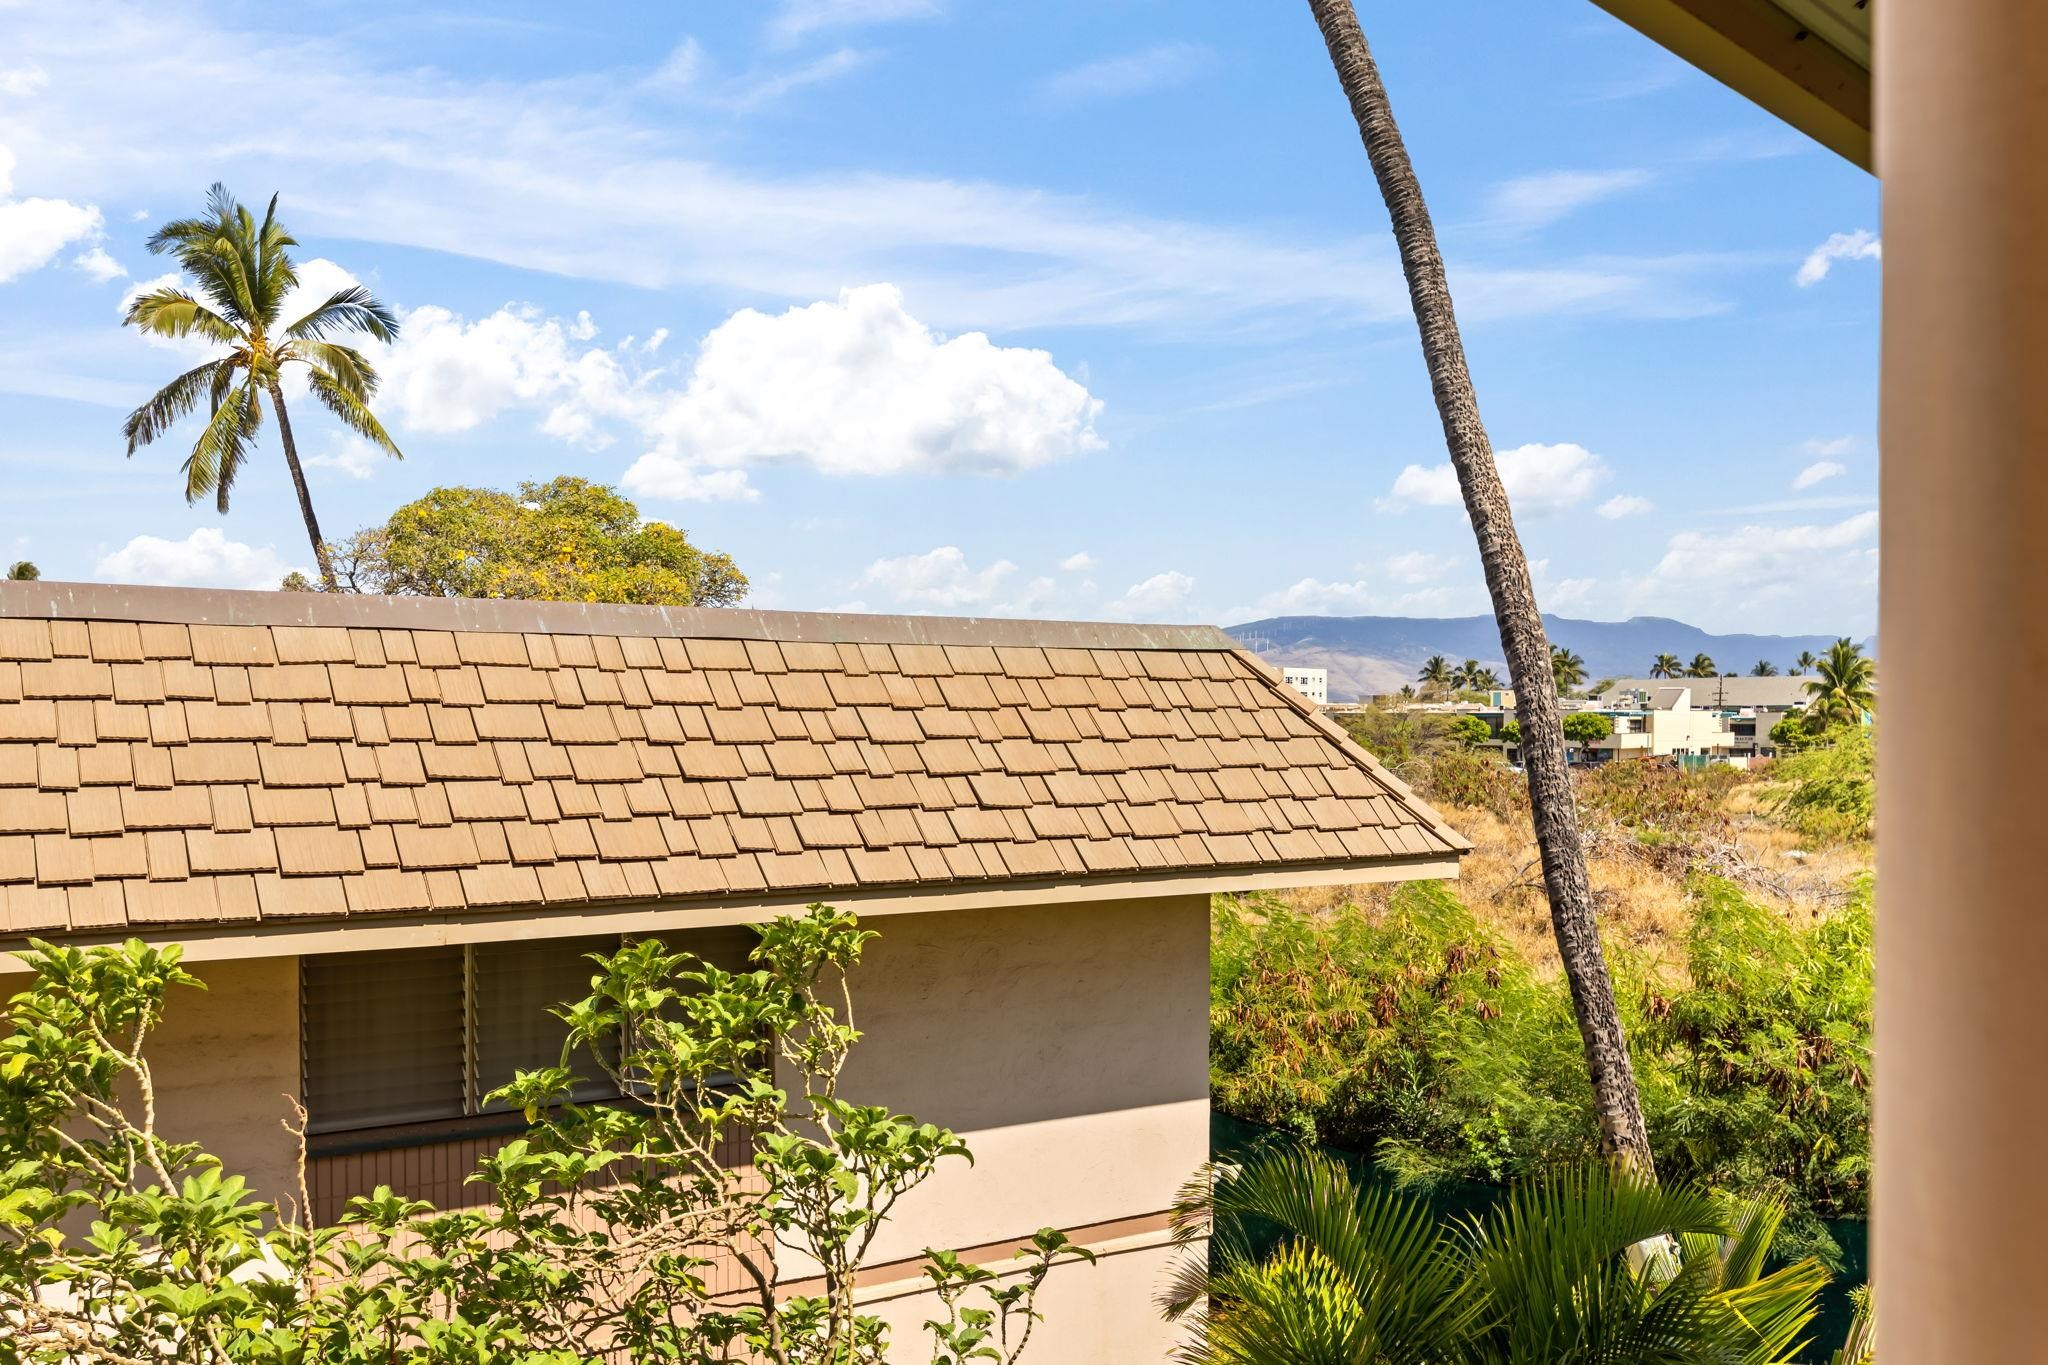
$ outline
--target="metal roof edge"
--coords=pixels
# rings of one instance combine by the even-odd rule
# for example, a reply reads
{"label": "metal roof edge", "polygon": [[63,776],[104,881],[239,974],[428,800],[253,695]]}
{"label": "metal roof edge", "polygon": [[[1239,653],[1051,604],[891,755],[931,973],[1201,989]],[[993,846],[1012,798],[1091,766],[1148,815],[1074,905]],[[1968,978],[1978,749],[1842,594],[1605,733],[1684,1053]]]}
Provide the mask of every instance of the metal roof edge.
{"label": "metal roof edge", "polygon": [[886,644],[1197,651],[1234,651],[1240,646],[1215,626],[773,611],[728,607],[681,607],[491,599],[468,599],[158,587],[137,585],[33,581],[0,583],[0,618],[91,620],[210,625],[293,626],[727,639],[842,644]]}

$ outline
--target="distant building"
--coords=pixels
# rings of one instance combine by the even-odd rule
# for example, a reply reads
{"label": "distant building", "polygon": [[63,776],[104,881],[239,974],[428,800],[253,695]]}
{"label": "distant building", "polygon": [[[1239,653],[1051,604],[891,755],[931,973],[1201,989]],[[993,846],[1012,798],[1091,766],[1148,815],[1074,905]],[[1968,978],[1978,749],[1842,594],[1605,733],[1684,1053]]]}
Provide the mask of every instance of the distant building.
{"label": "distant building", "polygon": [[1602,709],[1643,708],[1651,705],[1658,692],[1675,687],[1689,689],[1691,710],[1718,714],[1730,734],[1730,753],[1738,756],[1775,757],[1776,748],[1769,738],[1772,727],[1786,716],[1803,709],[1808,699],[1806,685],[1812,678],[1795,675],[1759,677],[1745,676],[1660,679],[1619,679],[1608,684],[1595,699]]}
{"label": "distant building", "polygon": [[1282,672],[1284,684],[1318,706],[1328,704],[1328,671],[1324,668],[1314,668],[1283,666]]}

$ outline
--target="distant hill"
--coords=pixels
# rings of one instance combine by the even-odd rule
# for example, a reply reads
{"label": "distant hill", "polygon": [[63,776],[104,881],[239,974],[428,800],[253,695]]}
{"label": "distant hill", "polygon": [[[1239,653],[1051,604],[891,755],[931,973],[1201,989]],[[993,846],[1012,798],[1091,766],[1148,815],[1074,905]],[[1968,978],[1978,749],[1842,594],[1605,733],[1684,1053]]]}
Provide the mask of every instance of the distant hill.
{"label": "distant hill", "polygon": [[[1395,690],[1414,680],[1418,667],[1433,654],[1443,654],[1455,664],[1471,657],[1507,676],[1496,624],[1491,615],[1449,618],[1291,616],[1265,619],[1226,628],[1230,634],[1271,662],[1329,669],[1331,700],[1349,700]],[[1715,634],[1677,620],[1650,616],[1609,623],[1546,615],[1546,630],[1552,643],[1568,648],[1585,658],[1589,682],[1608,677],[1643,677],[1657,653],[1669,652],[1689,662],[1696,653],[1708,653],[1722,670],[1746,673],[1761,659],[1787,670],[1800,652],[1822,653],[1837,637],[1818,635]]]}

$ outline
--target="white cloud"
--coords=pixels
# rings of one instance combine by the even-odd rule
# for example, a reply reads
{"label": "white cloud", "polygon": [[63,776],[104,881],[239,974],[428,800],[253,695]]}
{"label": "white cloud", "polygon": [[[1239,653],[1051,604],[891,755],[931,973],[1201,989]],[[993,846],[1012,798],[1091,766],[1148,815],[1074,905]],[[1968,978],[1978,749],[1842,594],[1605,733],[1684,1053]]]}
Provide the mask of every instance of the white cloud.
{"label": "white cloud", "polygon": [[1881,259],[1881,239],[1870,231],[1860,229],[1850,233],[1833,233],[1808,255],[1795,274],[1795,283],[1802,288],[1817,284],[1828,276],[1835,261]]}
{"label": "white cloud", "polygon": [[599,409],[610,410],[612,397],[627,384],[610,356],[602,350],[577,351],[569,344],[588,323],[587,312],[568,325],[528,305],[508,305],[473,323],[441,306],[427,305],[405,314],[398,341],[384,355],[382,400],[402,424],[415,431],[448,433],[470,430],[512,409],[540,409],[544,431],[585,447],[607,442],[598,432]]}
{"label": "white cloud", "polygon": [[1794,491],[1803,491],[1825,480],[1842,475],[1847,472],[1846,466],[1839,462],[1831,460],[1821,460],[1808,465],[1797,474],[1792,482],[1791,486]]}
{"label": "white cloud", "polygon": [[1279,591],[1262,598],[1254,613],[1261,616],[1309,615],[1362,615],[1370,610],[1373,595],[1366,581],[1342,582],[1327,582],[1311,577],[1306,577]]}
{"label": "white cloud", "polygon": [[1561,170],[1511,179],[1497,186],[1490,198],[1489,221],[1512,230],[1525,231],[1544,227],[1580,209],[1648,184],[1652,177],[1641,170],[1586,171]]}
{"label": "white cloud", "polygon": [[1040,350],[996,346],[981,332],[944,338],[910,315],[894,285],[840,290],[839,298],[771,316],[749,309],[735,314],[704,338],[685,388],[664,396],[641,421],[658,443],[626,472],[624,483],[635,492],[661,497],[701,469],[789,463],[836,475],[919,473],[1015,473],[1103,447],[1093,425],[1102,405]]}
{"label": "white cloud", "polygon": [[1829,458],[1844,455],[1853,449],[1855,444],[1854,438],[1849,435],[1829,438],[1811,438],[1803,442],[1801,447],[1803,451],[1818,458]]}
{"label": "white cloud", "polygon": [[[1518,514],[1539,515],[1562,510],[1584,502],[1613,473],[1602,460],[1576,443],[1541,444],[1533,443],[1495,452],[1496,463],[1514,511]],[[1379,502],[1383,509],[1397,510],[1409,506],[1463,507],[1462,497],[1453,467],[1447,463],[1429,467],[1410,464],[1398,474],[1388,497]]]}
{"label": "white cloud", "polygon": [[1832,524],[1770,527],[1750,524],[1727,532],[1684,531],[1673,536],[1662,559],[1638,592],[1641,599],[1675,604],[1673,610],[1696,611],[1703,603],[1752,608],[1778,601],[1819,602],[1866,599],[1876,586],[1878,513],[1873,509]]}
{"label": "white cloud", "polygon": [[600,330],[588,310],[579,310],[574,321],[566,326],[565,330],[571,339],[587,342],[595,337]]}
{"label": "white cloud", "polygon": [[218,528],[200,527],[179,542],[141,534],[97,562],[96,572],[102,579],[128,583],[258,589],[274,589],[292,568],[269,546],[258,548],[227,539]]}
{"label": "white cloud", "polygon": [[0,144],[0,284],[46,265],[72,243],[97,237],[104,222],[98,207],[45,198],[11,198],[15,157],[9,148]]}
{"label": "white cloud", "polygon": [[[131,202],[190,197],[195,159],[236,183],[318,184],[318,191],[286,195],[287,222],[300,234],[394,244],[562,276],[776,302],[824,299],[849,281],[889,279],[902,286],[925,322],[952,330],[1068,325],[1149,327],[1184,334],[1191,326],[1281,321],[1324,337],[1332,327],[1413,323],[1387,234],[1338,236],[1226,217],[1148,216],[1127,211],[1116,199],[1050,191],[1039,184],[848,169],[816,171],[741,159],[722,126],[699,126],[671,102],[636,97],[631,72],[476,81],[334,31],[321,38],[236,26],[182,7],[103,7],[86,43],[63,5],[10,11],[10,50],[48,70],[50,91],[8,116],[7,137],[25,159],[58,168],[80,195]],[[1452,261],[1466,319],[1557,314],[1694,315],[1723,305],[1701,283],[1742,263],[1728,254],[1563,259],[1540,268],[1505,268],[1484,259]],[[785,32],[934,12],[933,4],[869,0],[864,4],[802,4],[783,11]],[[220,116],[220,109],[266,108],[259,133]],[[209,100],[187,99],[192,71],[206,71]],[[275,72],[291,72],[292,98],[275,100]],[[649,72],[669,54],[649,53]]]}
{"label": "white cloud", "polygon": [[95,246],[73,258],[73,265],[90,276],[97,282],[103,283],[120,278],[125,278],[128,273],[125,267],[111,257],[103,248]]}
{"label": "white cloud", "polygon": [[1096,567],[1098,561],[1094,555],[1084,550],[1068,556],[1060,561],[1059,568],[1068,572],[1086,572]]}
{"label": "white cloud", "polygon": [[1126,97],[1186,82],[1208,65],[1211,55],[1206,48],[1186,43],[1161,43],[1133,52],[1082,64],[1050,76],[1038,85],[1040,99],[1052,104],[1068,104]]}
{"label": "white cloud", "polygon": [[1386,571],[1394,580],[1408,584],[1416,584],[1434,581],[1455,566],[1456,561],[1448,556],[1419,551],[1398,553],[1388,557],[1385,562]]}
{"label": "white cloud", "polygon": [[1654,505],[1649,499],[1636,495],[1618,494],[1609,498],[1596,509],[1597,514],[1611,521],[1649,513],[1654,510]]}
{"label": "white cloud", "polygon": [[858,588],[877,587],[888,593],[897,604],[949,610],[982,607],[992,603],[1017,565],[1002,559],[978,571],[971,568],[963,551],[958,546],[943,546],[921,555],[909,555],[875,560],[854,586]]}
{"label": "white cloud", "polygon": [[332,469],[351,479],[364,480],[370,479],[380,465],[391,458],[385,451],[362,438],[337,434],[326,450],[308,456],[303,462],[309,467]]}
{"label": "white cloud", "polygon": [[781,43],[794,42],[815,31],[831,28],[861,26],[897,21],[935,17],[942,12],[938,0],[783,0],[780,10],[770,25],[771,36]]}
{"label": "white cloud", "polygon": [[48,85],[48,76],[40,67],[32,66],[0,69],[0,95],[15,98],[24,98],[35,93]]}
{"label": "white cloud", "polygon": [[1105,607],[1104,615],[1113,618],[1125,617],[1146,618],[1157,616],[1177,608],[1191,594],[1196,580],[1183,572],[1168,570],[1134,584],[1118,599]]}

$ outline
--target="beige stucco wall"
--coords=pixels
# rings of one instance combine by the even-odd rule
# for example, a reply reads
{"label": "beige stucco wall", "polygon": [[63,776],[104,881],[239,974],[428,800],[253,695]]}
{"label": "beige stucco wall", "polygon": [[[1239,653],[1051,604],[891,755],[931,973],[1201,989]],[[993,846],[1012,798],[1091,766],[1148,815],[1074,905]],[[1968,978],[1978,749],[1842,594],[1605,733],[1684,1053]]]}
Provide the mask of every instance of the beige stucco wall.
{"label": "beige stucco wall", "polygon": [[[869,945],[853,989],[857,1024],[865,1034],[847,1069],[840,1093],[860,1103],[880,1103],[962,1132],[975,1154],[974,1166],[955,1161],[909,1198],[876,1247],[870,1264],[913,1256],[926,1245],[968,1247],[1024,1236],[1041,1226],[1077,1227],[1165,1212],[1185,1178],[1207,1157],[1208,898],[1179,898],[979,911],[869,921],[882,935]],[[1039,1359],[1079,1364],[1163,1360],[1172,1340],[1151,1304],[1168,1255],[1158,1237],[1129,1239],[1103,1265],[1060,1271],[1047,1298],[1046,1338],[1032,1347]],[[909,1337],[932,1309],[928,1299],[897,1299],[875,1305]]]}
{"label": "beige stucco wall", "polygon": [[[276,1201],[294,1194],[296,1146],[280,1125],[292,1112],[286,1096],[296,1094],[300,1085],[298,1038],[298,971],[295,957],[205,963],[191,969],[208,989],[174,989],[162,1025],[145,1049],[157,1088],[159,1132],[169,1138],[198,1142],[222,1160],[226,1171],[243,1174],[260,1197]],[[0,999],[9,999],[28,984],[25,974],[0,975]]]}

